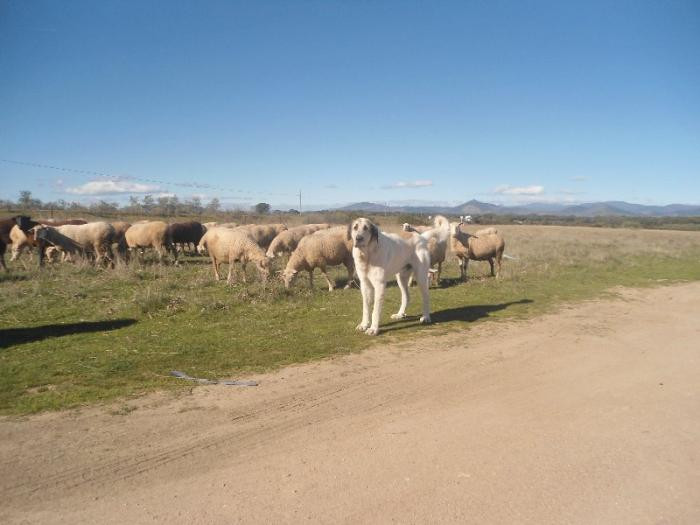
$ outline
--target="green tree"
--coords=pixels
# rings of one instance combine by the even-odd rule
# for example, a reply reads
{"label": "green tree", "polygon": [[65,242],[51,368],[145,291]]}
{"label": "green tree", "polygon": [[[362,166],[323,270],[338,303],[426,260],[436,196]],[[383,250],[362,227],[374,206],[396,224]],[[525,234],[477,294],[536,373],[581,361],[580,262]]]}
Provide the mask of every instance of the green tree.
{"label": "green tree", "polygon": [[261,203],[256,204],[254,207],[256,213],[262,215],[269,213],[269,212],[271,208],[270,204],[261,202]]}
{"label": "green tree", "polygon": [[215,213],[219,212],[221,207],[220,202],[218,198],[213,198],[206,206],[206,211],[210,213]]}

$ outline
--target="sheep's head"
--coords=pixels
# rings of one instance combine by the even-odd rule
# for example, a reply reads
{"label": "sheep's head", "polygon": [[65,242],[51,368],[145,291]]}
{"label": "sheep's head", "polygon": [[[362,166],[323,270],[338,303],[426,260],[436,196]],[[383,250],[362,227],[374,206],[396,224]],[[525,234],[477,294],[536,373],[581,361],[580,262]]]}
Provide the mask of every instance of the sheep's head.
{"label": "sheep's head", "polygon": [[453,238],[454,236],[455,238],[459,236],[461,232],[461,222],[458,223],[456,222],[450,224],[450,232]]}
{"label": "sheep's head", "polygon": [[256,265],[262,280],[265,281],[267,280],[270,274],[270,263],[269,259],[265,258],[258,261]]}
{"label": "sheep's head", "polygon": [[196,249],[198,254],[202,255],[206,255],[207,251],[206,244],[205,242],[200,241],[200,243],[198,244]]}
{"label": "sheep's head", "polygon": [[289,289],[296,276],[298,272],[296,270],[290,269],[286,269],[282,272],[281,277],[284,283],[285,288]]}
{"label": "sheep's head", "polygon": [[44,239],[47,231],[49,227],[42,225],[38,225],[29,229],[28,232],[29,233],[33,236],[34,240]]}
{"label": "sheep's head", "polygon": [[348,228],[347,236],[348,240],[352,240],[355,248],[363,248],[368,247],[372,240],[378,243],[378,237],[379,231],[377,226],[368,219],[364,218],[359,218],[352,222]]}
{"label": "sheep's head", "polygon": [[408,232],[412,230],[412,228],[410,224],[408,223],[403,223],[402,227],[403,231],[404,231]]}

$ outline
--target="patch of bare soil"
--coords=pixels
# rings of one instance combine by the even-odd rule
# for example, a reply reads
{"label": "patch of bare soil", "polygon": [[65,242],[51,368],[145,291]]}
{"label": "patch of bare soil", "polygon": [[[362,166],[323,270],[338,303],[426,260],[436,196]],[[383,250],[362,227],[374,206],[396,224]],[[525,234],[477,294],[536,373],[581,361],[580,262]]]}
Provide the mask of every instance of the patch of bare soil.
{"label": "patch of bare soil", "polygon": [[620,291],[618,298],[575,305],[533,320],[508,323],[484,323],[470,330],[392,347],[379,345],[361,354],[304,365],[257,377],[260,387],[207,386],[176,399],[166,395],[148,396],[137,403],[0,421],[0,520],[4,523],[276,523],[307,521],[327,523],[388,522],[569,523],[699,523],[700,512],[700,282],[653,289]]}

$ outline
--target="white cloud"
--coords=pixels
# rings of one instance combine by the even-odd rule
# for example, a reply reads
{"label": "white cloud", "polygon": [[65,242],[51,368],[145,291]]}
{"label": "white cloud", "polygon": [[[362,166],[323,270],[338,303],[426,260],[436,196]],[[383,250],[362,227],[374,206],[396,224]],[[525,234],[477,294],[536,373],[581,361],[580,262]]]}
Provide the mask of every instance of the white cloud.
{"label": "white cloud", "polygon": [[93,180],[79,186],[65,189],[67,193],[79,195],[111,195],[127,193],[150,193],[162,189],[158,186],[138,183],[120,180]]}
{"label": "white cloud", "polygon": [[544,193],[544,187],[539,185],[535,185],[523,187],[515,187],[508,185],[502,185],[494,188],[494,193],[498,194],[509,195],[528,195],[526,196],[540,195]]}
{"label": "white cloud", "polygon": [[433,180],[416,180],[414,181],[399,181],[393,184],[381,187],[384,189],[392,189],[411,188],[415,188],[428,187],[433,186]]}

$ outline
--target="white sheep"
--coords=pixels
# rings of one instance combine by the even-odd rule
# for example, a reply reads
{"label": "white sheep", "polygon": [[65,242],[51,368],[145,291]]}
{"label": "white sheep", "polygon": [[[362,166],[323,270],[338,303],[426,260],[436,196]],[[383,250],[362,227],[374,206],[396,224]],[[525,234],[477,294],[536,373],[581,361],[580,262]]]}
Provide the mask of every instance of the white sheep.
{"label": "white sheep", "polygon": [[[475,260],[479,261],[486,260],[489,262],[492,276],[499,277],[501,269],[502,259],[505,247],[505,243],[503,238],[496,228],[491,227],[480,230],[472,234],[462,230],[462,223],[451,223],[451,248],[454,254],[458,257],[460,269],[460,277],[463,281],[467,279],[467,270],[469,260]],[[494,273],[494,260],[497,265],[497,271]]]}
{"label": "white sheep", "polygon": [[330,228],[330,224],[312,224],[297,226],[281,232],[272,240],[267,251],[267,257],[273,258],[284,253],[290,253],[294,251],[302,238],[317,231]]}
{"label": "white sheep", "polygon": [[168,224],[161,221],[137,222],[125,231],[125,241],[130,252],[140,252],[140,250],[147,248],[153,248],[157,253],[160,262],[169,251],[172,255],[177,265],[177,254],[173,246],[171,237],[170,237]]}
{"label": "white sheep", "polygon": [[234,262],[240,262],[242,266],[243,281],[247,283],[246,268],[248,262],[254,262],[262,281],[266,281],[269,274],[269,261],[264,252],[246,231],[234,230],[227,228],[212,228],[205,233],[198,244],[197,251],[201,253],[207,252],[211,259],[216,280],[220,280],[219,267],[222,262],[229,262],[229,268],[227,283],[233,285]]}
{"label": "white sheep", "polygon": [[316,267],[320,269],[328,285],[329,292],[333,290],[335,286],[330,280],[326,272],[327,266],[345,265],[348,272],[348,282],[344,288],[350,288],[353,279],[354,269],[354,262],[352,254],[352,241],[347,239],[347,228],[342,226],[318,231],[301,239],[297,247],[290,257],[282,276],[286,288],[290,287],[299,271],[308,271],[310,287],[313,288],[313,272]]}

